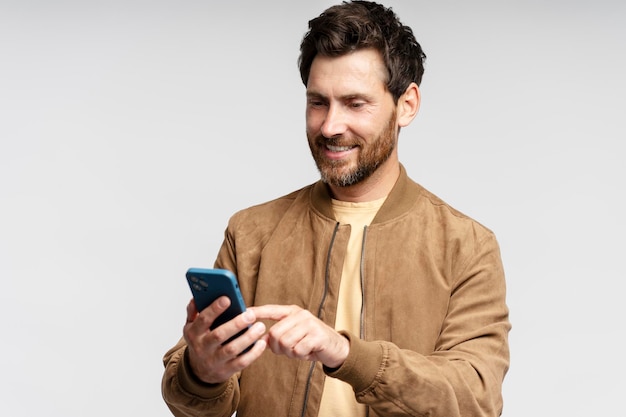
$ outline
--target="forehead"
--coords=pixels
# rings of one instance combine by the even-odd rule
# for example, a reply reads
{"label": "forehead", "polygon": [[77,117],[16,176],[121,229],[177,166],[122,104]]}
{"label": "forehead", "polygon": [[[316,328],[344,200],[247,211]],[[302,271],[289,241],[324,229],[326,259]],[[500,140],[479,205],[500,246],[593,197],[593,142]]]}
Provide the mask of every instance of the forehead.
{"label": "forehead", "polygon": [[338,57],[316,56],[312,63],[307,86],[307,91],[327,95],[334,93],[346,94],[351,91],[355,93],[361,92],[371,94],[387,92],[386,81],[386,69],[379,52],[372,49],[362,49]]}

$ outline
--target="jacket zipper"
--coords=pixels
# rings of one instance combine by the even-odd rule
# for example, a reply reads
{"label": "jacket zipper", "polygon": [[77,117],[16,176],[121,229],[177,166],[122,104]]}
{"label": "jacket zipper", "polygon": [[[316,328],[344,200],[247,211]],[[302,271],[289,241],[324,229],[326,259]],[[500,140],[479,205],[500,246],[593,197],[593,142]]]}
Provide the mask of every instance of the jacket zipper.
{"label": "jacket zipper", "polygon": [[[361,300],[360,323],[360,338],[365,341],[365,328],[364,324],[365,310],[365,293],[364,270],[364,264],[367,232],[368,230],[368,226],[364,226],[363,231],[363,237],[361,250],[360,267],[361,294]],[[366,405],[366,417],[369,417],[370,408]]]}
{"label": "jacket zipper", "polygon": [[360,267],[361,298],[360,324],[360,338],[365,340],[364,314],[365,316],[365,294],[364,271],[364,255],[366,246],[367,226],[364,226],[363,234],[363,238],[361,250]]}
{"label": "jacket zipper", "polygon": [[[321,317],[328,291],[330,276],[330,262],[332,249],[334,245],[335,240],[340,224],[341,223],[337,222],[334,229],[327,255],[327,259],[325,271],[324,288],[323,294],[319,306],[317,314],[317,318],[321,320]],[[306,384],[303,405],[301,413],[301,417],[305,416],[307,406],[310,392],[311,382],[313,374],[315,367],[315,362],[311,362]]]}

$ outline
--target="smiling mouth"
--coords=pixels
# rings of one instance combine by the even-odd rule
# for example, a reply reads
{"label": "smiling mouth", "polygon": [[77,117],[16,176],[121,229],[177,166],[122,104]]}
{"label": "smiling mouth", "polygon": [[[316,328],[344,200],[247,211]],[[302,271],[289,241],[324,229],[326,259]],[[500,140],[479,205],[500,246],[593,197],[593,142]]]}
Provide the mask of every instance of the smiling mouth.
{"label": "smiling mouth", "polygon": [[342,152],[347,151],[355,147],[356,146],[335,146],[327,144],[326,147],[329,150],[333,152]]}

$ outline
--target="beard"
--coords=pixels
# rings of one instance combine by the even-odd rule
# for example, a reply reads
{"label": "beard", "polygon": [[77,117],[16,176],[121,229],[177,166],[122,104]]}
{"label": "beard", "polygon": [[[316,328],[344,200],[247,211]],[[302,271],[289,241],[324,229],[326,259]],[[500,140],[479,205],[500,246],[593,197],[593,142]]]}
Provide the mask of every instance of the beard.
{"label": "beard", "polygon": [[[378,168],[389,159],[395,149],[397,137],[396,118],[395,108],[386,126],[376,139],[368,143],[359,138],[350,139],[343,136],[327,138],[320,134],[312,137],[307,133],[310,149],[323,182],[330,185],[340,187],[348,187],[359,183],[370,177]],[[350,166],[351,161],[345,159],[339,160],[332,160],[327,158],[324,153],[326,145],[337,146],[347,146],[354,145],[360,148],[355,166]]]}

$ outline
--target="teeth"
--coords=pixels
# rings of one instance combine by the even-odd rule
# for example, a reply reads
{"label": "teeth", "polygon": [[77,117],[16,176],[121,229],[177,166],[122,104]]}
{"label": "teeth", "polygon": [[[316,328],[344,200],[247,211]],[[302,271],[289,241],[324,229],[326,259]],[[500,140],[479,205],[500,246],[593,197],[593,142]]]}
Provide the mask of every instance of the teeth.
{"label": "teeth", "polygon": [[346,151],[352,148],[350,147],[352,146],[337,146],[327,145],[327,149],[328,149],[333,152],[339,152]]}

